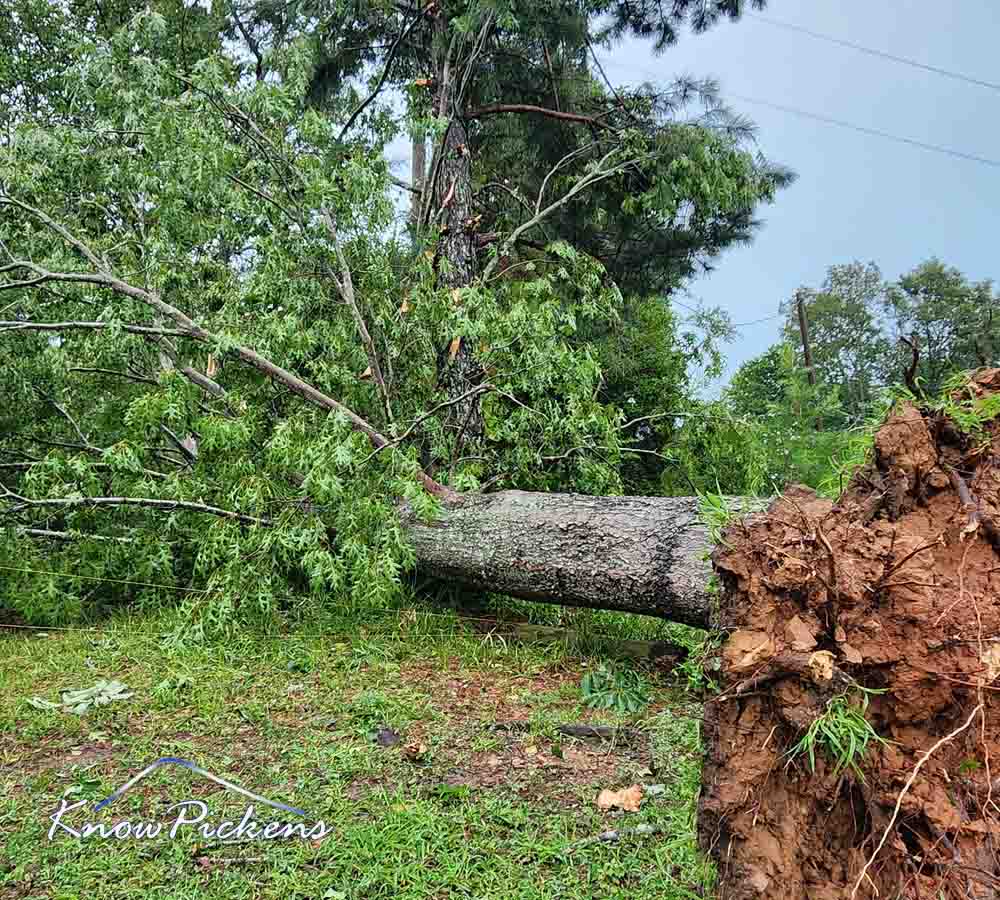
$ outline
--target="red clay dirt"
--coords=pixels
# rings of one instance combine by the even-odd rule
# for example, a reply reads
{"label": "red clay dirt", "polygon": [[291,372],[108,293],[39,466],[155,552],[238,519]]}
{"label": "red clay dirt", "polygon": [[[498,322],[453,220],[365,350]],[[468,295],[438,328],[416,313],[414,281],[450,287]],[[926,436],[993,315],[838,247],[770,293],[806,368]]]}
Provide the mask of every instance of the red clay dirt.
{"label": "red clay dirt", "polygon": [[[704,721],[707,755],[699,814],[699,840],[718,863],[721,900],[845,900],[849,898],[1000,898],[1000,627],[1000,419],[994,419],[983,434],[969,436],[945,415],[904,404],[892,413],[877,433],[871,461],[857,473],[836,504],[802,487],[790,489],[765,512],[732,526],[712,558],[723,585],[720,615],[727,637],[722,652],[722,693],[707,704]],[[871,696],[867,719],[888,745],[872,745],[860,762],[864,777],[834,773],[834,764],[818,751],[814,773],[805,758],[788,753],[830,698],[844,692],[858,697],[856,685],[885,692]],[[1000,393],[1000,369],[978,371],[963,396],[969,403]]]}

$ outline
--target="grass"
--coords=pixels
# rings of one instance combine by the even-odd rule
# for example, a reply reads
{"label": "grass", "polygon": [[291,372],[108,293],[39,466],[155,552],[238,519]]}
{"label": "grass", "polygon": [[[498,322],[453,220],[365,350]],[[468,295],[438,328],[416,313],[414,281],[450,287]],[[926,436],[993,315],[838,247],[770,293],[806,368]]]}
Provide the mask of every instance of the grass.
{"label": "grass", "polygon": [[[580,691],[581,678],[604,660],[564,645],[524,646],[469,632],[447,615],[346,620],[329,633],[243,634],[224,643],[183,643],[168,612],[113,620],[92,631],[0,632],[0,898],[318,898],[652,898],[674,900],[703,896],[714,874],[696,848],[693,817],[700,774],[699,707],[670,677],[646,672],[650,704],[632,717],[588,708]],[[177,840],[47,839],[49,818],[61,799],[97,801],[161,756],[180,756],[257,793],[297,806],[334,828],[323,840],[219,845],[184,832]],[[180,768],[158,770],[101,813],[86,813],[93,821],[168,820],[168,806],[191,797],[207,803],[213,820],[241,817],[247,802]],[[60,689],[88,687],[102,679],[123,681],[133,697],[92,708],[84,716],[32,707],[30,697],[58,700]],[[645,801],[638,813],[601,812],[594,801],[601,788],[663,783],[666,791]],[[626,722],[640,734],[624,742],[597,744],[559,736],[560,722]],[[589,844],[568,854],[568,845],[608,829],[643,824],[656,825],[657,834],[629,838],[617,845]],[[374,737],[388,729],[399,742],[385,747]]]}
{"label": "grass", "polygon": [[880,692],[858,688],[850,693],[841,693],[829,700],[823,712],[812,721],[801,738],[789,752],[792,757],[803,755],[807,758],[810,770],[814,772],[817,752],[821,752],[834,763],[834,777],[847,769],[863,783],[864,777],[860,764],[871,743],[888,743],[876,731],[866,717],[870,694]]}

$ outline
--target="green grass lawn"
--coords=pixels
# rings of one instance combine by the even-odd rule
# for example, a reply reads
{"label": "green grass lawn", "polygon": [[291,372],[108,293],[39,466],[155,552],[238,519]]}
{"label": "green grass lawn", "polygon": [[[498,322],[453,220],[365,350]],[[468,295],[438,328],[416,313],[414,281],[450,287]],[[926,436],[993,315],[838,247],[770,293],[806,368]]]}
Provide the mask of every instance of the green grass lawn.
{"label": "green grass lawn", "polygon": [[[449,618],[414,615],[352,628],[352,635],[244,634],[225,642],[185,644],[168,638],[173,625],[165,615],[111,621],[92,631],[0,631],[0,841],[0,898],[368,898],[699,898],[712,881],[712,869],[695,850],[694,807],[699,778],[698,707],[668,674],[648,673],[652,703],[628,721],[584,706],[579,681],[601,658],[565,646],[529,647],[469,632]],[[323,839],[226,844],[185,831],[175,840],[78,839],[62,832],[49,841],[50,818],[62,799],[91,801],[65,821],[170,820],[169,806],[187,798],[205,801],[214,821],[241,817],[248,801],[180,767],[161,768],[99,814],[91,808],[156,758],[181,756],[253,792],[290,804],[332,827]],[[60,689],[88,687],[101,679],[121,679],[134,696],[84,713],[35,709],[30,697],[58,700]],[[636,812],[600,811],[595,802],[600,789],[663,784]],[[627,723],[625,735],[611,742],[560,737],[557,725],[578,722]],[[629,833],[618,843],[572,844],[610,829],[630,829],[640,824],[654,826],[655,833]],[[260,820],[294,818],[265,808]]]}

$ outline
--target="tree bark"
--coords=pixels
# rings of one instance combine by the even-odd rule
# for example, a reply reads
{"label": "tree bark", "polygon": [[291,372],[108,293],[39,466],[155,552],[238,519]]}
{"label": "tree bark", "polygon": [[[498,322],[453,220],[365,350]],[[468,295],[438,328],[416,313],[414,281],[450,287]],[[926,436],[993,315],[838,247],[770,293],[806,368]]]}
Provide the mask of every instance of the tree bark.
{"label": "tree bark", "polygon": [[[479,273],[474,223],[472,169],[467,129],[457,105],[461,101],[459,80],[460,60],[453,57],[453,41],[449,41],[448,23],[442,15],[437,22],[438,50],[435,61],[436,79],[438,88],[435,100],[438,115],[448,119],[448,124],[435,156],[425,193],[430,201],[428,226],[439,228],[437,251],[440,264],[439,283],[453,294],[453,302],[461,302],[460,289],[475,283]],[[447,335],[439,354],[438,365],[439,382],[451,401],[469,393],[469,397],[449,408],[445,424],[454,433],[456,452],[462,444],[473,445],[482,437],[484,429],[479,396],[468,392],[482,380],[482,372],[468,340],[458,335]]]}
{"label": "tree bark", "polygon": [[507,491],[494,494],[468,495],[458,505],[445,509],[433,523],[426,523],[404,510],[404,528],[415,550],[420,571],[475,588],[547,603],[646,614],[704,628],[711,626],[712,604],[707,589],[711,568],[705,556],[710,546],[709,530],[700,522],[697,497],[611,497]]}

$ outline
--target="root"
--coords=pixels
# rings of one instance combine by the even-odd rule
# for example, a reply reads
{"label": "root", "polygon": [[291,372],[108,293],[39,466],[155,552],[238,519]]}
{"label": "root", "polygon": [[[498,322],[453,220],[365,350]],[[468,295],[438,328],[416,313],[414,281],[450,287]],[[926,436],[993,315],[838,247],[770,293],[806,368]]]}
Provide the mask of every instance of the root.
{"label": "root", "polygon": [[982,511],[979,501],[973,494],[960,473],[952,466],[945,464],[943,466],[968,515],[968,522],[962,534],[974,533],[980,528],[996,551],[1000,554],[1000,528],[990,516]]}
{"label": "root", "polygon": [[874,861],[886,842],[897,819],[903,800],[908,793],[921,769],[924,765],[936,751],[954,739],[970,727],[976,715],[980,713],[984,708],[981,702],[974,709],[965,722],[958,728],[938,741],[921,756],[899,794],[891,817],[876,848],[858,876],[851,894],[853,900]]}

